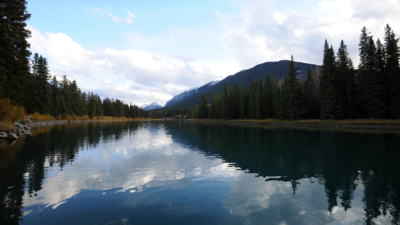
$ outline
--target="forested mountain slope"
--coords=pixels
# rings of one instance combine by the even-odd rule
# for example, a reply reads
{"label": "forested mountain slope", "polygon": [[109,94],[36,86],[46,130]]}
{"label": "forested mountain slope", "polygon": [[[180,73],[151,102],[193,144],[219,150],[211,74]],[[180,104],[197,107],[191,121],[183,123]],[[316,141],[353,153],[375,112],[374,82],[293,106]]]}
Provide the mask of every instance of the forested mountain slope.
{"label": "forested mountain slope", "polygon": [[[284,78],[285,74],[289,72],[289,68],[290,60],[282,60],[277,62],[267,62],[258,65],[250,69],[244,70],[237,73],[229,76],[210,88],[206,92],[198,92],[185,101],[169,107],[167,106],[163,109],[177,109],[190,108],[198,105],[200,100],[200,96],[204,93],[206,94],[208,100],[210,100],[214,92],[215,93],[221,93],[225,87],[225,83],[231,88],[233,88],[235,84],[239,85],[243,88],[248,87],[252,79],[257,80],[261,79],[265,80],[267,73],[279,80]],[[293,62],[301,79],[304,80],[307,73],[308,69],[314,70],[317,66],[314,64],[310,64],[298,62]]]}

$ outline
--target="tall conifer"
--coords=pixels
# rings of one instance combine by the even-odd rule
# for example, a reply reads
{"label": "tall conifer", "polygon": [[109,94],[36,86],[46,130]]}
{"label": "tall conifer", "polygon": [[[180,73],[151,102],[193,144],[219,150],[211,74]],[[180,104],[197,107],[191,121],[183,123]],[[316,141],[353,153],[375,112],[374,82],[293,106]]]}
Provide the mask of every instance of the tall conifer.
{"label": "tall conifer", "polygon": [[390,117],[396,119],[400,118],[400,67],[399,63],[400,55],[400,50],[398,44],[400,38],[396,38],[396,34],[392,31],[391,27],[387,24],[385,28],[385,38],[384,36],[385,44],[384,42],[385,48],[385,57],[386,61],[385,68],[385,72],[388,77],[387,78],[389,94],[389,107]]}

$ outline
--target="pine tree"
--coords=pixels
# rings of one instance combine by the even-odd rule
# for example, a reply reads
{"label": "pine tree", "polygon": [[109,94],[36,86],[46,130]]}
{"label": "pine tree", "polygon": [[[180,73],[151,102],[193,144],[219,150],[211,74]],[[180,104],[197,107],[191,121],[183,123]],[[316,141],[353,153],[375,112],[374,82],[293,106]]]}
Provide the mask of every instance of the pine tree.
{"label": "pine tree", "polygon": [[58,82],[55,76],[54,76],[51,82],[50,87],[50,98],[52,106],[51,113],[52,116],[56,117],[60,114],[58,110],[60,110],[60,106],[59,105],[57,109],[57,104],[59,104],[58,95],[59,95],[59,91]]}
{"label": "pine tree", "polygon": [[253,79],[250,84],[249,91],[249,97],[248,102],[249,100],[248,107],[248,118],[251,119],[255,119],[256,115],[256,104],[257,86],[256,81],[255,83],[254,79]]}
{"label": "pine tree", "polygon": [[400,38],[396,38],[396,34],[392,31],[391,27],[387,24],[385,31],[385,38],[384,36],[385,44],[385,57],[386,61],[385,68],[385,72],[387,76],[388,87],[389,93],[389,107],[390,117],[396,119],[400,118],[400,67],[399,63],[400,55],[400,50],[398,44]]}
{"label": "pine tree", "polygon": [[379,79],[376,68],[377,64],[377,55],[376,57],[377,50],[372,36],[370,36],[365,27],[362,29],[362,33],[360,37],[359,51],[360,59],[358,79],[359,83],[359,89],[361,100],[362,107],[364,116],[368,118],[378,118],[383,116],[385,107],[383,100],[381,97],[382,93],[382,88],[378,81]]}
{"label": "pine tree", "polygon": [[228,87],[226,83],[225,82],[225,86],[223,94],[222,112],[222,118],[225,119],[230,119],[231,117],[231,104],[230,99],[231,91],[229,87]]}
{"label": "pine tree", "polygon": [[27,41],[27,38],[30,37],[30,31],[25,27],[27,26],[26,21],[30,18],[30,14],[26,10],[26,0],[5,0],[0,3],[0,16],[1,20],[0,25],[0,97],[9,98],[12,103],[16,103],[22,105],[25,103],[24,99],[25,89],[29,81],[29,59],[30,53],[28,49],[30,45]]}
{"label": "pine tree", "polygon": [[336,79],[335,81],[336,70],[335,59],[333,48],[329,48],[327,40],[325,40],[324,49],[323,62],[322,69],[320,77],[320,82],[321,104],[321,119],[338,119],[337,114],[338,110],[337,99],[337,94],[335,88]]}
{"label": "pine tree", "polygon": [[289,72],[288,76],[287,91],[288,96],[287,97],[288,101],[287,116],[289,120],[300,119],[301,105],[301,101],[302,101],[300,85],[296,76],[297,74],[296,69],[294,66],[294,60],[293,55],[291,58]]}
{"label": "pine tree", "polygon": [[311,73],[311,71],[309,68],[303,87],[304,91],[303,92],[303,106],[305,118],[310,119],[317,119],[319,114],[318,100],[316,94],[317,93],[316,86],[314,79]]}
{"label": "pine tree", "polygon": [[355,118],[357,115],[358,101],[358,97],[356,87],[355,74],[352,62],[348,55],[347,51],[347,47],[342,40],[337,54],[337,78],[338,76],[337,83],[337,88],[336,92],[338,93],[338,103],[341,109],[346,112],[345,117],[343,114],[343,117],[351,118]]}
{"label": "pine tree", "polygon": [[97,99],[95,99],[95,97],[93,93],[93,92],[89,94],[89,117],[92,118],[96,117],[96,112],[97,106],[96,108]]}
{"label": "pine tree", "polygon": [[201,99],[199,105],[198,117],[201,119],[205,119],[208,118],[208,103],[207,98],[205,94],[204,93],[201,97]]}
{"label": "pine tree", "polygon": [[264,103],[265,113],[265,118],[270,118],[274,116],[273,110],[274,108],[274,90],[275,88],[272,80],[271,75],[267,74],[267,78],[266,78],[264,90],[265,94],[264,99],[265,99]]}

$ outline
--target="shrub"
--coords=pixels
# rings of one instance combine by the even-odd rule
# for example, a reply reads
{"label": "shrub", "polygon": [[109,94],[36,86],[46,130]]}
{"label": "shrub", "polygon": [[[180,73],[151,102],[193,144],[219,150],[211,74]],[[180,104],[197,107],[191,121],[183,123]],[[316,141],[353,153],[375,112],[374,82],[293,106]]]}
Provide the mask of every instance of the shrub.
{"label": "shrub", "polygon": [[55,119],[52,116],[48,115],[41,115],[37,113],[34,113],[30,114],[35,121],[43,122],[44,121],[50,121]]}
{"label": "shrub", "polygon": [[0,119],[1,121],[10,120],[12,116],[13,107],[8,99],[4,99],[0,98]]}
{"label": "shrub", "polygon": [[25,115],[25,111],[24,107],[20,106],[13,106],[9,100],[0,98],[0,121],[17,121],[22,119]]}
{"label": "shrub", "polygon": [[11,120],[13,121],[17,121],[23,119],[25,116],[25,110],[23,106],[13,106],[13,108]]}

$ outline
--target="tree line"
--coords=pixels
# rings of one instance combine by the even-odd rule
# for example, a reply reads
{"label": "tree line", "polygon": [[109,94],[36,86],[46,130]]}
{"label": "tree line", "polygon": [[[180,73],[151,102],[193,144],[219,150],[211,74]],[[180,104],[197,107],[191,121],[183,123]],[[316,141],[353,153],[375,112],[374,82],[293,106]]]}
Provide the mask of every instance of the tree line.
{"label": "tree line", "polygon": [[361,31],[359,47],[360,62],[357,70],[355,69],[347,51],[347,47],[342,39],[337,54],[325,39],[322,67],[317,66],[314,71],[309,70],[304,81],[298,76],[292,55],[289,71],[283,80],[279,80],[267,73],[266,80],[252,81],[248,89],[235,85],[232,89],[226,85],[222,93],[214,94],[209,103],[206,95],[202,95],[198,106],[192,109],[190,114],[191,118],[208,119],[261,119],[274,118],[284,120],[315,119],[400,119],[400,71],[399,60],[400,50],[398,44],[399,39],[388,24],[385,28],[384,44],[379,39],[375,42],[365,26]]}
{"label": "tree line", "polygon": [[63,118],[68,115],[75,115],[81,117],[85,115],[89,116],[90,118],[103,116],[110,117],[120,117],[133,118],[148,117],[147,112],[136,105],[126,104],[122,101],[118,99],[111,99],[107,97],[103,100],[96,94],[92,92],[82,92],[75,80],[71,81],[64,75],[60,81],[50,75],[47,59],[36,53],[35,53],[30,64],[31,70],[28,77],[28,84],[26,88],[23,103],[27,113],[37,113],[49,115],[54,117]]}
{"label": "tree line", "polygon": [[68,115],[82,116],[87,115],[92,118],[101,116],[135,118],[144,117],[148,117],[147,112],[136,105],[126,104],[122,100],[106,98],[102,101],[98,95],[92,92],[82,92],[75,81],[70,81],[64,75],[60,81],[50,75],[47,59],[36,53],[30,59],[31,53],[28,49],[30,46],[26,39],[30,37],[30,32],[26,27],[26,22],[31,16],[26,9],[26,0],[14,0],[0,2],[0,98],[9,100],[13,105],[23,106],[28,114],[36,112],[42,114],[50,115],[54,117],[64,117]]}

